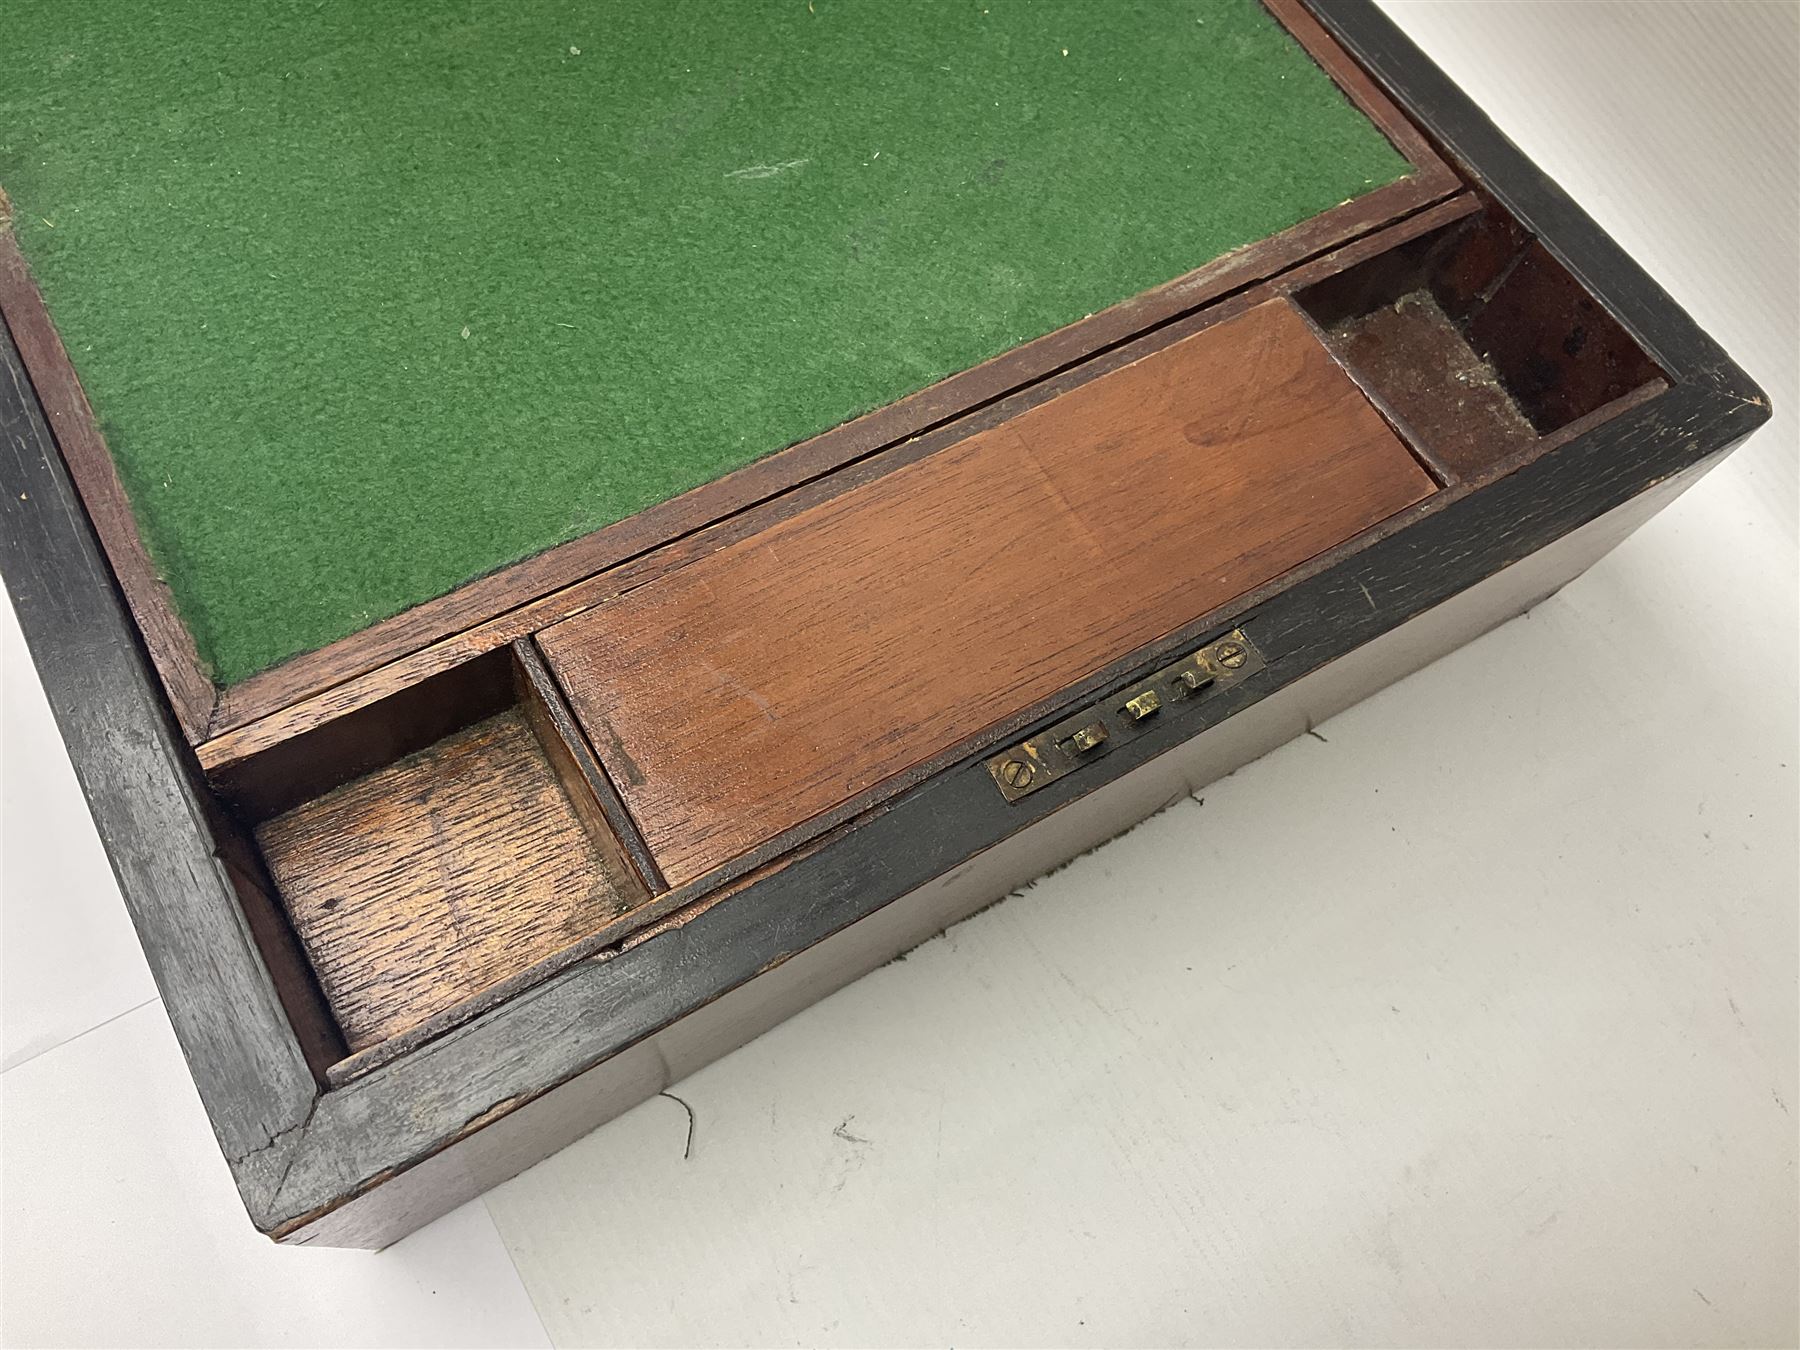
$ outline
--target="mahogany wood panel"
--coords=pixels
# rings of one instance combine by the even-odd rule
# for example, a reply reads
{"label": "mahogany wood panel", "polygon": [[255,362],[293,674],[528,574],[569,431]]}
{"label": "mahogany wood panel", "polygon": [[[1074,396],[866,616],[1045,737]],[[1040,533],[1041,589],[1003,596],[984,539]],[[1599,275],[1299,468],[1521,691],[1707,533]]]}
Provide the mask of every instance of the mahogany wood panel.
{"label": "mahogany wood panel", "polygon": [[1320,553],[1432,492],[1433,483],[1285,299],[1267,302],[546,630],[538,641],[669,882],[678,886]]}
{"label": "mahogany wood panel", "polygon": [[351,1051],[378,1043],[591,933],[638,903],[643,890],[588,832],[522,712],[515,708],[447,738],[437,745],[273,819],[256,831],[265,859]]}

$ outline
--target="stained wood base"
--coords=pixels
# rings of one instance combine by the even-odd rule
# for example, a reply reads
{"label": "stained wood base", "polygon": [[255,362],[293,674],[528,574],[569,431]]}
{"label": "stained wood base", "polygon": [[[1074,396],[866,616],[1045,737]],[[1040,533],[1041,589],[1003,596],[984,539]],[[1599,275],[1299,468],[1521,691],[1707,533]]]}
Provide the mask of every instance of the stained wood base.
{"label": "stained wood base", "polygon": [[256,838],[351,1052],[385,1040],[603,927],[641,901],[641,887],[619,867],[614,850],[591,830],[522,711],[510,710],[263,824]]}

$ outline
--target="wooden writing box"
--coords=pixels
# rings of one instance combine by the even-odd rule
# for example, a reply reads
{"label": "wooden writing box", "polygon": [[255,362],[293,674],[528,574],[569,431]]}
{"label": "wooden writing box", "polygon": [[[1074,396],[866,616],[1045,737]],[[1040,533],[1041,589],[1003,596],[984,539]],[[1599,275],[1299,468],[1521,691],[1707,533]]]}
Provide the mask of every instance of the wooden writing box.
{"label": "wooden writing box", "polygon": [[[216,40],[255,53],[200,94],[135,73],[131,44],[170,40],[169,15],[111,37],[102,92],[71,94],[41,70],[7,103],[34,149],[0,165],[15,217],[0,246],[5,578],[222,1149],[256,1226],[279,1240],[376,1247],[403,1235],[983,904],[1529,605],[1575,576],[1769,416],[1755,385],[1368,4],[1214,0],[1195,20],[1169,9],[782,11],[677,64],[654,15],[594,39],[556,2],[514,13],[499,31],[386,32],[336,11]],[[192,200],[191,232],[145,239],[137,206]],[[121,169],[116,149],[135,116],[148,144]],[[517,88],[464,118],[461,93]],[[27,21],[25,52],[61,50]]]}

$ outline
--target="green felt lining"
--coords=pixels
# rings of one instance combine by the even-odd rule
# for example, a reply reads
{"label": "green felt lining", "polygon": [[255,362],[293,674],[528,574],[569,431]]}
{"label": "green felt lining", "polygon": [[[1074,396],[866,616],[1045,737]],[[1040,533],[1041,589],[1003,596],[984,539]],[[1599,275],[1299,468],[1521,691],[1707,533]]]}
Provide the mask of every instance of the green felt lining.
{"label": "green felt lining", "polygon": [[230,5],[11,0],[0,94],[0,182],[13,197],[16,230],[101,422],[152,553],[217,680],[229,684],[514,561],[631,514],[1404,175],[1406,163],[1253,0],[783,0],[779,3],[578,3],[574,0],[398,6],[338,0]]}

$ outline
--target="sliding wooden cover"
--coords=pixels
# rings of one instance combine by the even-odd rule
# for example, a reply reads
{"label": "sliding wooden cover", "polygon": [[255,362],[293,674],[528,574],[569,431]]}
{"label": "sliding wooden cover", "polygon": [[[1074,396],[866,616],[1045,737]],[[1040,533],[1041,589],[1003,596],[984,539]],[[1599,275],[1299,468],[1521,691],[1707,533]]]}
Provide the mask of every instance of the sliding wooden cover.
{"label": "sliding wooden cover", "polygon": [[1195,334],[544,631],[539,643],[671,885],[689,881],[1245,593],[1427,495],[1434,485],[1286,300],[1274,300]]}

